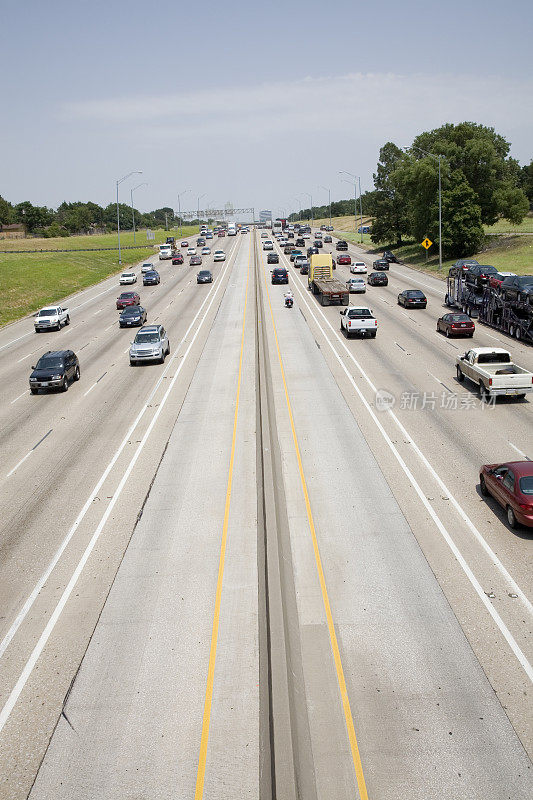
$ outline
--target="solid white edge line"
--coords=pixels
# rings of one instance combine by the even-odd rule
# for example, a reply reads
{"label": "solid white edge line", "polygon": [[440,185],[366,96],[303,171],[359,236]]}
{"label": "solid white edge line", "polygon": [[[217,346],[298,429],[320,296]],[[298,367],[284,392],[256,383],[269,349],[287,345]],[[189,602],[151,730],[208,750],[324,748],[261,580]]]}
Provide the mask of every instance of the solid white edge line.
{"label": "solid white edge line", "polygon": [[[13,638],[33,605],[39,593],[50,576],[98,493],[131,437],[134,431],[148,407],[157,390],[178,357],[180,350],[178,346],[153,388],[136,418],[132,424],[118,448],[81,510],[66,536],[39,580],[25,602],[11,626],[0,643],[0,660],[4,654]],[[185,341],[208,301],[212,291],[213,295],[207,310],[211,307],[215,296],[231,263],[232,257],[238,251],[235,245],[218,280],[214,282],[183,337],[181,342]],[[201,322],[192,341],[194,341],[202,326]],[[182,358],[180,369],[186,358],[188,351]]]}
{"label": "solid white edge line", "polygon": [[[509,582],[515,593],[517,593],[529,612],[533,615],[533,605],[515,581],[463,509],[422,452],[412,437],[391,409],[387,409],[383,412],[388,414],[400,429],[407,442],[411,446],[433,478],[450,501],[463,521],[468,527],[484,550],[505,579]],[[338,341],[357,368],[374,393],[377,391],[376,387],[319,307],[315,307]],[[318,326],[330,344],[329,340],[320,324],[314,315],[313,315]],[[313,314],[312,310],[304,296],[302,295],[305,303]],[[299,285],[301,294],[301,282],[296,281]]]}
{"label": "solid white edge line", "polygon": [[[322,328],[312,309],[303,296],[302,289],[298,287],[298,291],[313,318],[330,346],[332,351],[372,419],[409,480],[429,514],[463,570],[481,601],[489,613],[531,682],[533,682],[533,667],[529,662],[497,611],[489,600],[480,584],[419,485],[374,412],[345,365],[330,339]],[[508,577],[523,601],[530,603],[510,576]],[[399,421],[391,414],[404,433],[409,438],[409,442],[417,450],[416,446]],[[436,478],[451,499],[451,496],[440,479],[435,473]],[[359,365],[358,366],[369,385],[374,386]],[[434,473],[433,469],[427,462],[424,456],[418,451],[419,454],[430,469]],[[324,316],[326,322],[336,336],[338,335]],[[507,572],[501,564],[502,571]],[[491,554],[489,546],[485,544]],[[344,343],[340,342],[345,348]]]}
{"label": "solid white edge line", "polygon": [[20,340],[29,336],[34,335],[35,331],[33,331],[25,334],[1,346],[0,347],[0,351],[6,348]]}
{"label": "solid white edge line", "polygon": [[508,440],[508,444],[518,453],[525,459],[528,460],[530,460],[528,456],[511,442],[509,441]]}
{"label": "solid white edge line", "polygon": [[96,381],[84,394],[83,397],[87,396],[97,384],[96,385]]}
{"label": "solid white edge line", "polygon": [[27,389],[20,395],[16,398],[9,402],[12,404],[19,400],[20,399],[26,394],[29,392],[29,389]]}

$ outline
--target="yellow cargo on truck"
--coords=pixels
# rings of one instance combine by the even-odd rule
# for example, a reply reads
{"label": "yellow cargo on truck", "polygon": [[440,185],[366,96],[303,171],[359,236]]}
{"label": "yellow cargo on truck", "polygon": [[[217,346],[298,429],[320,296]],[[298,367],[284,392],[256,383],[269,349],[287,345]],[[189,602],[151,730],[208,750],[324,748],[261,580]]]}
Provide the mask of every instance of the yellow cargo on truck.
{"label": "yellow cargo on truck", "polygon": [[312,292],[320,298],[321,305],[325,306],[335,304],[349,305],[349,292],[344,284],[333,277],[333,263],[331,254],[326,253],[311,255],[308,277],[308,287]]}

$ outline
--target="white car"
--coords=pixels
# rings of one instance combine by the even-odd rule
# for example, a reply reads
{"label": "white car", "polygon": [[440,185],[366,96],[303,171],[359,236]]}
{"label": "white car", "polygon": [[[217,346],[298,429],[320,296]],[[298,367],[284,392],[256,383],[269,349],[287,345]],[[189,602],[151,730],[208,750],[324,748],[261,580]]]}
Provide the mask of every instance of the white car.
{"label": "white car", "polygon": [[366,293],[366,288],[365,281],[361,278],[351,278],[347,281],[346,286],[350,293]]}
{"label": "white car", "polygon": [[261,238],[267,238],[268,236],[267,232],[263,231],[262,233],[261,231]]}
{"label": "white car", "polygon": [[214,255],[214,259],[213,259],[215,262],[220,261],[225,261],[226,257],[226,254],[224,250],[215,250]]}
{"label": "white car", "polygon": [[137,277],[135,272],[127,271],[122,273],[119,279],[119,284],[124,285],[133,284],[137,282]]}
{"label": "white car", "polygon": [[263,244],[263,249],[264,251],[268,250],[272,250],[274,249],[273,242],[269,240],[266,240]]}
{"label": "white car", "polygon": [[196,247],[189,247],[187,250],[187,256],[197,255],[197,251]]}
{"label": "white car", "polygon": [[307,232],[301,235],[301,238],[305,239],[303,240],[308,240],[311,238],[311,234]]}
{"label": "white car", "polygon": [[315,234],[315,239],[322,239],[323,234],[322,233],[321,231],[316,231]]}
{"label": "white car", "polygon": [[150,263],[144,263],[141,268],[141,273],[145,273],[153,270],[154,268],[154,266]]}
{"label": "white car", "polygon": [[210,255],[211,253],[211,248],[206,246],[202,248],[201,253],[202,257],[204,255]]}
{"label": "white car", "polygon": [[356,261],[352,263],[350,268],[350,272],[354,274],[367,274],[367,267],[365,263],[361,261]]}

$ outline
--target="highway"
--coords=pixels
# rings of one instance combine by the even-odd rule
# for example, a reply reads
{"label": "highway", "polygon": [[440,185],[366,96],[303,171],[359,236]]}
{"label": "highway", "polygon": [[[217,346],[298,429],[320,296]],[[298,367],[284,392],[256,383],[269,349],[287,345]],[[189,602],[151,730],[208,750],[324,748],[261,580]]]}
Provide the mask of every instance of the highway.
{"label": "highway", "polygon": [[[533,400],[506,400],[485,408],[472,388],[456,381],[454,357],[472,344],[506,346],[519,364],[533,370],[533,350],[477,324],[474,340],[448,340],[434,330],[436,318],[444,313],[442,281],[392,264],[387,287],[370,287],[351,302],[370,305],[380,322],[377,339],[347,340],[339,328],[339,307],[322,308],[307,290],[307,281],[276,246],[296,299],[293,310],[283,308],[284,286],[273,286],[258,232],[211,242],[226,249],[226,262],[203,261],[215,273],[213,285],[196,285],[195,268],[160,262],[161,285],[138,288],[150,322],[165,323],[172,350],[164,365],[129,366],[130,331],[118,329],[115,299],[121,291],[116,276],[68,300],[72,324],[58,333],[36,334],[28,317],[0,331],[2,470],[0,476],[0,792],[1,800],[135,797],[369,799],[526,798],[533,796],[533,641],[533,536],[526,529],[509,530],[502,510],[479,495],[478,474],[481,463],[533,457]],[[29,395],[29,368],[45,349],[64,347],[79,354],[82,376],[66,393]],[[399,290],[422,287],[428,298],[427,310],[405,311],[395,304]],[[395,404],[384,409],[376,401],[377,389],[391,394]],[[370,265],[372,258],[352,244],[349,252]],[[350,268],[338,266],[336,276],[347,281]]]}

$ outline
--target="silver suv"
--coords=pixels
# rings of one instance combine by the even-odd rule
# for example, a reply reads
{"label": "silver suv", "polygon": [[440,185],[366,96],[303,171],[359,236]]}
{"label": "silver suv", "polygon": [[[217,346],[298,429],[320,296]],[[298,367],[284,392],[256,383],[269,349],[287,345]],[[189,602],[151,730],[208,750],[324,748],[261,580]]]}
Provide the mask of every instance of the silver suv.
{"label": "silver suv", "polygon": [[150,325],[141,327],[131,345],[129,353],[131,366],[136,366],[139,362],[148,361],[157,361],[160,363],[164,363],[166,357],[170,352],[170,345],[167,333],[162,325]]}

